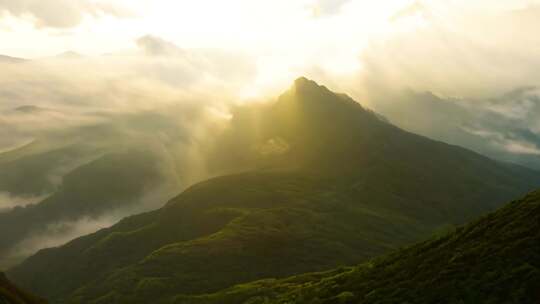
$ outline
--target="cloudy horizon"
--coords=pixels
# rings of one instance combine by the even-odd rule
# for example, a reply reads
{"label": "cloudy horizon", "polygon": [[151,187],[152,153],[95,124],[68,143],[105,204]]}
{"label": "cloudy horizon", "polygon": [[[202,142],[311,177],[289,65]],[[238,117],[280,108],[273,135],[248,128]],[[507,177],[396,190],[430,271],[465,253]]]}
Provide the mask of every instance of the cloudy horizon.
{"label": "cloudy horizon", "polygon": [[[540,38],[533,32],[540,24],[540,1],[491,2],[483,0],[426,1],[388,0],[376,4],[350,0],[246,1],[237,0],[226,2],[206,0],[195,4],[182,1],[64,0],[33,1],[5,0],[0,5],[0,54],[31,59],[32,65],[15,66],[4,60],[0,110],[30,105],[55,108],[73,107],[74,103],[66,102],[80,97],[89,98],[83,111],[123,111],[126,107],[157,108],[165,99],[172,104],[185,99],[210,101],[213,105],[236,101],[269,99],[285,89],[296,77],[305,76],[351,96],[361,103],[377,111],[405,129],[466,147],[499,159],[540,167],[540,126],[535,118],[539,112],[539,61],[536,55]],[[5,137],[2,150],[31,140],[31,136],[23,136],[16,140]],[[114,102],[96,92],[105,92],[111,86],[117,87]],[[53,94],[47,90],[51,85],[58,89]],[[228,115],[224,106],[218,106],[223,115]],[[86,75],[73,75],[83,69]]]}

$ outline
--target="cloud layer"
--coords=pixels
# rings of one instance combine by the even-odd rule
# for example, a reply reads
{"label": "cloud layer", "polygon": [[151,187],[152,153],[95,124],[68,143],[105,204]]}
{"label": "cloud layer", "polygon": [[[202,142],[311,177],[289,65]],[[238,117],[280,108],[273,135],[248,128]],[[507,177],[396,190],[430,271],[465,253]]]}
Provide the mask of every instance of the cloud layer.
{"label": "cloud layer", "polygon": [[[0,213],[12,212],[15,217],[23,212],[13,208],[39,202],[48,195],[60,188],[66,174],[107,154],[143,149],[151,154],[152,164],[159,172],[159,184],[149,186],[141,197],[107,211],[105,220],[102,212],[71,214],[66,218],[52,219],[39,230],[24,237],[9,252],[9,256],[0,256],[0,264],[6,265],[44,246],[57,245],[74,237],[94,231],[128,215],[160,207],[170,198],[192,183],[209,177],[212,173],[207,170],[204,157],[210,141],[228,122],[228,108],[237,101],[238,93],[246,82],[253,78],[254,68],[247,59],[240,55],[210,50],[185,50],[159,38],[148,36],[138,40],[140,48],[137,52],[96,57],[66,56],[16,63],[0,63],[0,148],[0,166],[4,175],[0,176]],[[8,169],[21,173],[32,172],[32,178],[23,175],[20,181],[14,180],[13,174],[7,173]]]}
{"label": "cloud layer", "polygon": [[74,27],[80,23],[86,15],[94,16],[103,15],[111,15],[117,17],[125,17],[131,15],[127,10],[106,2],[95,2],[87,0],[0,0],[0,12],[8,13],[17,17],[29,17],[37,27],[66,28]]}
{"label": "cloud layer", "polygon": [[540,59],[537,55],[540,37],[531,34],[531,29],[540,27],[540,7],[536,6],[504,11],[493,15],[470,11],[446,11],[442,15],[440,7],[426,5],[418,2],[406,8],[395,17],[395,22],[404,26],[410,21],[421,22],[415,30],[392,34],[385,39],[373,42],[361,57],[364,65],[359,81],[360,85],[364,90],[360,95],[374,108],[403,128],[432,137],[471,148],[493,157],[540,168],[540,126],[537,118],[540,114]]}

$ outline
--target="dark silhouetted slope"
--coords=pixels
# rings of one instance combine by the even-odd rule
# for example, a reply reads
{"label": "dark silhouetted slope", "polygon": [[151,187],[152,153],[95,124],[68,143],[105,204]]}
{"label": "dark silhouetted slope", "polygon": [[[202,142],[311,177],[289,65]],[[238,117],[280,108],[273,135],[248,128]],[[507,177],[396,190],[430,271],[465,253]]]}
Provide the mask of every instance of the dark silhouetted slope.
{"label": "dark silhouetted slope", "polygon": [[44,300],[36,297],[20,289],[11,283],[4,274],[0,272],[0,304],[44,304],[47,302]]}
{"label": "dark silhouetted slope", "polygon": [[41,251],[9,272],[18,283],[57,302],[76,303],[146,303],[179,295],[206,294],[237,284],[267,277],[283,277],[305,272],[320,271],[343,265],[355,264],[426,237],[435,231],[442,230],[494,209],[507,200],[538,186],[540,179],[538,173],[512,165],[502,164],[465,149],[430,140],[404,131],[390,124],[344,95],[334,93],[306,79],[300,79],[273,104],[237,109],[229,128],[219,140],[212,161],[215,171],[245,168],[247,172],[215,178],[191,187],[159,210],[127,218],[112,227],[75,240],[63,246]]}

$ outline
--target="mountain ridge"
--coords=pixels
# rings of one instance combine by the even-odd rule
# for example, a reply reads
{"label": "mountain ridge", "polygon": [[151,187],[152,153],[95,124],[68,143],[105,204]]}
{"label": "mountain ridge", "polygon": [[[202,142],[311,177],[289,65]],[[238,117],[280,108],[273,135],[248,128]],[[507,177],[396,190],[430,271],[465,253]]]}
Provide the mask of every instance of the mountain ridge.
{"label": "mountain ridge", "polygon": [[[241,283],[268,277],[286,277],[294,274],[331,269],[337,266],[355,264],[426,237],[438,229],[459,224],[494,209],[503,202],[540,185],[540,176],[536,172],[496,162],[471,151],[418,136],[395,127],[342,94],[335,94],[311,81],[302,79],[271,105],[236,109],[229,127],[217,142],[214,164],[247,169],[242,173],[220,176],[192,186],[158,210],[130,217],[111,227],[77,239],[63,246],[43,250],[8,272],[15,282],[58,303],[109,303],[116,302],[145,303],[159,297],[210,293]],[[53,279],[47,273],[57,274]]]}

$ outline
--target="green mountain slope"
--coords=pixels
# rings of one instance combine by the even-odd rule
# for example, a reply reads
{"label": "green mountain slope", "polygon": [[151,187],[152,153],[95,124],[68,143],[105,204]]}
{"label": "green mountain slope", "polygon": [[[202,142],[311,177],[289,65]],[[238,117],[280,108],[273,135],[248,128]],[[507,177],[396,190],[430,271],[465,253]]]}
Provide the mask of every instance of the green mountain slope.
{"label": "green mountain slope", "polygon": [[51,148],[39,142],[33,142],[15,150],[4,153],[0,153],[0,186],[0,191],[8,193],[13,196],[29,197],[46,195],[55,191],[61,177],[77,167],[86,162],[90,162],[93,158],[97,158],[100,152],[90,148],[82,146],[69,145]]}
{"label": "green mountain slope", "polygon": [[395,127],[344,95],[336,94],[306,79],[299,79],[292,88],[271,105],[238,109],[229,128],[219,140],[211,161],[215,171],[225,171],[240,167],[251,171],[209,180],[191,187],[159,210],[127,218],[112,227],[75,240],[61,247],[43,250],[9,272],[17,283],[56,302],[77,303],[146,303],[180,294],[202,294],[215,291],[240,283],[267,277],[282,277],[305,272],[326,270],[337,266],[354,264],[425,237],[437,230],[443,230],[493,209],[505,201],[540,184],[538,173],[514,166],[496,162],[470,151],[412,134]]}
{"label": "green mountain slope", "polygon": [[[155,157],[152,153],[145,151],[130,150],[122,153],[112,153],[106,154],[77,168],[63,176],[63,181],[57,190],[40,202],[22,207],[18,207],[0,213],[0,263],[2,257],[11,255],[12,248],[22,241],[40,233],[47,237],[47,230],[50,226],[73,222],[85,218],[95,218],[102,216],[119,208],[126,208],[136,203],[147,190],[157,186],[163,178],[157,166]],[[19,174],[11,175],[3,175],[6,179],[12,177],[16,179],[31,176],[33,170],[25,170],[26,166],[17,167],[20,171],[14,170]],[[50,154],[38,154],[34,159],[44,166],[65,154],[59,152],[48,162],[42,158]],[[41,166],[30,166],[28,167],[36,170]],[[40,179],[30,179],[36,181]]]}
{"label": "green mountain slope", "polygon": [[[13,148],[0,153],[0,268],[8,268],[42,248],[59,244],[109,225],[126,216],[161,207],[169,199],[206,174],[192,158],[199,159],[199,154],[191,158],[187,154],[195,154],[189,143],[191,139],[174,110],[166,114],[156,110],[144,110],[125,113],[92,112],[90,121],[77,121],[77,110],[44,108],[31,104],[0,112],[6,119],[0,121],[0,129],[7,138],[13,133]],[[24,126],[28,133],[18,134],[23,121],[53,121],[42,128],[40,124]],[[70,123],[63,120],[71,116]]]}
{"label": "green mountain slope", "polygon": [[0,304],[44,304],[47,302],[44,300],[36,297],[20,289],[11,283],[3,273],[0,273]]}
{"label": "green mountain slope", "polygon": [[522,199],[514,201],[497,211],[481,218],[450,233],[373,260],[360,266],[343,268],[323,273],[306,274],[281,280],[264,280],[238,286],[213,294],[194,297],[180,296],[167,299],[163,303],[207,304],[250,303],[431,303],[537,303],[540,299],[540,191],[530,194]]}

